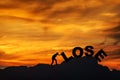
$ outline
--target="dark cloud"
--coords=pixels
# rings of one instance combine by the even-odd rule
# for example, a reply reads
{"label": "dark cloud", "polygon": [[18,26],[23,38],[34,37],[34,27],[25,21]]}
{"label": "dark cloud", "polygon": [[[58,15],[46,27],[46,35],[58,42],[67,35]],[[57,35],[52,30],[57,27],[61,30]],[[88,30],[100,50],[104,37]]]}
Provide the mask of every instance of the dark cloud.
{"label": "dark cloud", "polygon": [[46,31],[48,32],[42,32],[36,31],[36,32],[32,30],[31,31],[27,31],[23,32],[25,31],[21,32],[17,32],[17,31],[13,33],[9,33],[12,35],[9,35],[13,38],[21,39],[24,40],[22,39],[26,40],[39,41],[49,41],[56,40],[60,39],[63,35],[59,33],[51,32]]}
{"label": "dark cloud", "polygon": [[66,0],[35,0],[34,2],[38,3],[37,4],[37,6],[30,11],[34,14],[40,13],[39,14],[46,10],[48,10],[52,8],[54,4],[57,4],[63,2],[70,1],[68,0],[64,1]]}
{"label": "dark cloud", "polygon": [[[24,3],[19,3],[18,1],[20,0],[5,0],[1,2],[0,0],[0,9],[13,9],[20,8],[20,6]],[[21,0],[21,1],[22,1],[23,0]]]}
{"label": "dark cloud", "polygon": [[[11,0],[14,1],[21,3],[35,3],[48,4],[49,5],[61,2],[66,2],[63,0],[19,0],[15,1],[17,0]],[[68,1],[70,0],[65,0]]]}
{"label": "dark cloud", "polygon": [[115,39],[120,40],[120,32],[118,33],[114,33],[110,35],[109,36]]}
{"label": "dark cloud", "polygon": [[107,38],[104,38],[106,39],[97,45],[105,45],[107,41]]}
{"label": "dark cloud", "polygon": [[52,33],[48,33],[34,34],[28,34],[25,36],[23,37],[26,39],[36,40],[41,41],[46,41],[57,40],[61,38],[62,36],[62,34],[51,32]]}
{"label": "dark cloud", "polygon": [[19,20],[29,22],[34,22],[34,20],[30,18],[19,17],[15,16],[11,16],[1,15],[0,18],[2,19],[6,19],[15,20]]}
{"label": "dark cloud", "polygon": [[0,51],[0,60],[4,59],[4,60],[8,59],[7,60],[15,59],[19,58],[19,56],[11,54],[7,54],[3,51]]}
{"label": "dark cloud", "polygon": [[113,32],[120,32],[120,25],[117,25],[117,26],[111,29],[107,29],[106,31]]}
{"label": "dark cloud", "polygon": [[[70,19],[71,17],[75,17],[75,19],[82,20],[95,19],[99,19],[108,21],[110,20],[111,22],[111,19],[107,17],[106,18],[100,17],[100,14],[106,12],[111,12],[118,13],[116,18],[119,16],[119,12],[120,12],[119,10],[120,4],[118,4],[114,6],[111,7],[111,5],[109,1],[108,0],[102,1],[104,0],[99,0],[95,1],[97,5],[97,2],[100,3],[102,4],[97,6],[90,5],[95,2],[90,1],[86,0],[88,1],[78,1],[79,5],[76,4],[71,6],[71,5],[64,3],[67,2],[71,2],[69,3],[73,2],[74,4],[74,1],[70,0],[7,0],[7,1],[5,0],[4,3],[0,3],[0,8],[5,9],[12,9],[17,8],[22,9],[28,12],[33,15],[41,15],[47,18],[44,19],[40,21],[45,23],[48,22],[56,22],[56,18],[68,18]],[[63,6],[61,5],[67,5],[67,6],[63,8],[64,7],[60,7],[58,8],[54,6],[56,4]],[[59,3],[63,3],[64,4],[59,4]],[[84,4],[84,8],[82,7]]]}
{"label": "dark cloud", "polygon": [[[1,40],[4,36],[10,37],[8,38],[19,39],[32,40],[43,41],[47,41],[56,40],[60,39],[63,35],[62,33],[52,31],[50,26],[46,26],[42,27],[44,26],[38,26],[40,27],[36,26],[34,26],[39,28],[40,29],[35,29],[28,27],[30,26],[22,25],[16,25],[21,27],[12,26],[10,25],[6,26],[2,25],[5,27],[1,27],[0,32],[0,36]],[[0,20],[6,20],[17,21],[21,23],[22,22],[26,22],[31,23],[29,22],[34,22],[34,20],[29,18],[20,17],[12,16],[0,16]],[[10,30],[7,30],[8,29]]]}
{"label": "dark cloud", "polygon": [[115,45],[117,43],[118,44],[120,40],[120,25],[119,25],[115,27],[110,29],[105,30],[106,33],[110,33],[108,35],[108,37],[112,38],[116,40]]}
{"label": "dark cloud", "polygon": [[47,10],[51,8],[52,8],[53,5],[59,3],[68,1],[70,0],[7,0],[9,1],[4,1],[4,3],[0,3],[0,9],[13,9],[17,8],[22,9],[28,11],[29,11],[33,14],[37,13],[41,13],[41,11]]}
{"label": "dark cloud", "polygon": [[71,6],[61,9],[59,9],[54,11],[49,15],[47,16],[50,18],[57,17],[65,15],[68,16],[66,15],[70,16],[68,14],[76,13],[80,13],[81,9],[80,10],[79,6]]}
{"label": "dark cloud", "polygon": [[108,58],[113,59],[120,59],[120,49],[116,49],[113,51],[109,52],[109,56],[111,57]]}
{"label": "dark cloud", "polygon": [[[60,18],[63,19],[68,18],[72,19],[73,17],[77,20],[81,21],[88,20],[97,19],[98,20],[111,21],[111,17],[107,16],[102,17],[104,16],[100,14],[104,13],[108,13],[112,12],[112,9],[116,6],[112,7],[107,7],[111,5],[105,6],[107,5],[103,3],[103,5],[92,7],[90,6],[84,6],[84,8],[80,6],[81,4],[80,5],[70,6],[68,5],[67,7],[63,8],[62,7],[55,10],[46,15],[46,16],[45,20],[42,21],[46,23],[47,22],[55,22],[57,18],[58,19]],[[86,3],[82,3],[84,4]],[[87,2],[86,4],[87,5]]]}
{"label": "dark cloud", "polygon": [[[120,9],[119,11],[120,7],[120,4],[118,4],[112,8],[111,11],[112,12],[118,13],[120,15]],[[120,16],[119,16],[119,17],[120,17]]]}
{"label": "dark cloud", "polygon": [[[49,22],[52,23],[50,22],[55,23],[57,23],[57,19],[62,19],[74,17],[78,18],[78,15],[80,15],[81,8],[80,10],[79,6],[69,6],[65,8],[60,8],[59,10],[59,8],[51,12],[49,12],[46,16],[45,14],[45,19],[41,20],[41,22],[46,23],[46,22],[49,23]],[[75,14],[75,15],[74,16],[74,14]]]}
{"label": "dark cloud", "polygon": [[17,8],[19,7],[11,3],[7,4],[0,4],[0,9],[10,9]]}
{"label": "dark cloud", "polygon": [[120,42],[120,40],[116,41],[112,44],[114,45],[118,45]]}

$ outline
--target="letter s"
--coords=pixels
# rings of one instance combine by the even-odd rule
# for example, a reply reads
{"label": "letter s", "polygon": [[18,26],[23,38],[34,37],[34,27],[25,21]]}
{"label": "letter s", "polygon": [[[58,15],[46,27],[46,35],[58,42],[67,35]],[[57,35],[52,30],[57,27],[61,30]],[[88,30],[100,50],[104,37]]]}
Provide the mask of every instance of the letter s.
{"label": "letter s", "polygon": [[[92,46],[86,46],[85,49],[87,52],[84,54],[87,56],[91,56],[95,53],[93,52],[95,51],[91,50],[95,48]],[[88,52],[89,52],[89,53],[88,54]]]}

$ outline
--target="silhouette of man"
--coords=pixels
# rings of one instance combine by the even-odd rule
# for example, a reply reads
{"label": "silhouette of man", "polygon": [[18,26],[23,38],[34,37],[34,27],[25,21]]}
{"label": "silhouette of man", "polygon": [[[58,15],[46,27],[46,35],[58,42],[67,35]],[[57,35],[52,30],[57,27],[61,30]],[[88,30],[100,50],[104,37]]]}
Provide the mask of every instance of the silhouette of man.
{"label": "silhouette of man", "polygon": [[58,54],[59,56],[58,52],[52,56],[52,60],[51,67],[54,63],[54,60],[57,66],[57,59],[56,58]]}

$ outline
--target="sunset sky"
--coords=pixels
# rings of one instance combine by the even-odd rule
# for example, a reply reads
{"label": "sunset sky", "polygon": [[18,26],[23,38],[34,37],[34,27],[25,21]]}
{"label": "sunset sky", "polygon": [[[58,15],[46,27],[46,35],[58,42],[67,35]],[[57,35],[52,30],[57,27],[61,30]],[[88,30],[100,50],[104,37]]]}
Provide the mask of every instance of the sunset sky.
{"label": "sunset sky", "polygon": [[[45,63],[50,64],[51,62],[51,57],[54,53],[59,52],[65,52],[68,56],[72,55],[72,49],[77,46],[79,46],[83,48],[88,45],[92,45],[95,49],[93,50],[97,51],[100,49],[104,49],[107,53],[108,55],[100,64],[107,66],[110,68],[120,69],[120,0],[0,0],[0,67],[15,66],[25,65],[29,66],[34,65],[38,63]],[[58,57],[58,60],[60,64],[63,60],[63,59]]]}

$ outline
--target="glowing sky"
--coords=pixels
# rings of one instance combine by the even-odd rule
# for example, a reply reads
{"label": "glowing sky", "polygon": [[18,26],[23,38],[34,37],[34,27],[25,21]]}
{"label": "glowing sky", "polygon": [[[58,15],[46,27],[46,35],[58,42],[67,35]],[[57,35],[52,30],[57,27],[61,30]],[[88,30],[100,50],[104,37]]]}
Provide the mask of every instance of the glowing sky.
{"label": "glowing sky", "polygon": [[[97,51],[102,48],[107,52],[109,56],[103,60],[104,61],[100,64],[106,65],[112,68],[120,69],[120,15],[120,0],[0,0],[0,66],[7,66],[30,65],[34,65],[38,63],[49,63],[49,65],[51,61],[51,57],[55,52],[59,52],[63,51],[67,54],[71,55],[71,51],[74,47],[79,46],[83,47],[83,48],[88,45],[93,45]],[[63,60],[58,60],[61,61]]]}

